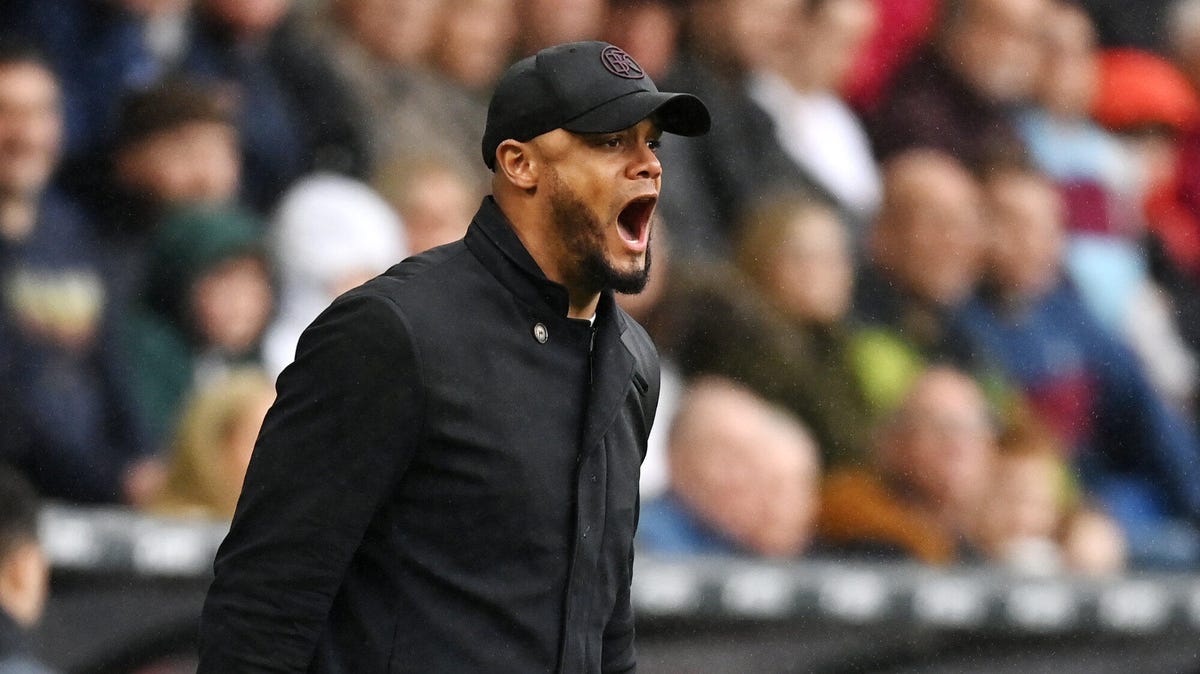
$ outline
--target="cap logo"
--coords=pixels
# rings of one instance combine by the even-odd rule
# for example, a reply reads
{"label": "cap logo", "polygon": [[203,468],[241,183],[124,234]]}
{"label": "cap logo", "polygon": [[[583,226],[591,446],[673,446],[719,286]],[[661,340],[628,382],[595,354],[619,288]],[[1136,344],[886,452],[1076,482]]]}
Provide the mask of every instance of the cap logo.
{"label": "cap logo", "polygon": [[609,72],[617,76],[628,79],[640,79],[645,77],[645,73],[629,54],[615,46],[608,46],[601,53],[601,59],[604,66]]}

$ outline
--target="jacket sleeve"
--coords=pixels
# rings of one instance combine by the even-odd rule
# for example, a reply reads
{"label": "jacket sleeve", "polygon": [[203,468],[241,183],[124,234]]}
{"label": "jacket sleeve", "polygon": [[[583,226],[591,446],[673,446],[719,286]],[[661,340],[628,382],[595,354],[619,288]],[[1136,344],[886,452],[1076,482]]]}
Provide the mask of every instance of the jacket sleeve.
{"label": "jacket sleeve", "polygon": [[390,300],[361,289],[340,298],[307,329],[300,339],[295,362],[279,376],[276,402],[268,414],[254,450],[232,526],[216,557],[214,577],[201,618],[199,672],[305,672],[343,578],[367,527],[405,469],[420,440],[423,403],[421,381],[411,334],[398,307]]}

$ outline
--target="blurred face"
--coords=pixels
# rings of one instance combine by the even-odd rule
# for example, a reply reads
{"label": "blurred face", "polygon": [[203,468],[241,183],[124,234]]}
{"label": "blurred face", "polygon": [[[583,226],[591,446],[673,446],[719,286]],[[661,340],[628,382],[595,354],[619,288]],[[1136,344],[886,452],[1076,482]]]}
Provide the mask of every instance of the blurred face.
{"label": "blurred face", "polygon": [[1060,516],[1056,469],[1052,460],[1044,456],[1016,456],[998,457],[985,502],[984,519],[984,536],[988,546],[998,554],[1004,554],[1013,544],[1032,539],[1050,539],[1055,536]]}
{"label": "blurred face", "polygon": [[990,180],[987,191],[988,217],[993,232],[990,259],[992,277],[1003,292],[1020,297],[1039,297],[1053,289],[1059,280],[1064,239],[1062,222],[1063,208],[1058,194],[1049,182],[1031,176],[1015,175]]}
{"label": "blurred face", "polygon": [[413,178],[414,182],[408,189],[401,212],[411,252],[415,254],[462,238],[478,204],[479,197],[470,190],[460,177],[444,170],[420,172]]}
{"label": "blurred face", "polygon": [[337,0],[339,12],[347,26],[358,42],[376,57],[397,66],[403,67],[417,64],[425,57],[433,40],[442,0]]}
{"label": "blurred face", "polygon": [[240,156],[235,131],[227,125],[213,122],[196,122],[158,133],[123,150],[117,160],[117,173],[126,186],[142,193],[163,204],[217,204],[231,202],[237,193],[240,174]]}
{"label": "blurred face", "polygon": [[986,403],[978,387],[966,376],[950,370],[934,370],[918,380],[885,447],[891,472],[916,490],[921,500],[935,509],[958,510],[964,514],[974,513],[980,504],[992,465],[995,448],[994,432],[988,416]]}
{"label": "blurred face", "polygon": [[45,187],[56,165],[63,131],[59,88],[52,74],[39,65],[30,63],[16,63],[0,67],[0,196],[28,199],[34,197]]}
{"label": "blurred face", "polygon": [[839,321],[849,309],[853,285],[853,269],[847,234],[844,226],[833,213],[825,209],[813,208],[799,214],[788,227],[788,234],[777,251],[768,289],[778,304],[793,318],[823,324],[830,324]]}
{"label": "blurred face", "polygon": [[672,9],[663,2],[647,2],[627,5],[610,9],[604,39],[613,44],[620,46],[632,56],[651,78],[657,80],[666,74],[676,54],[679,21]]}
{"label": "blurred face", "polygon": [[804,73],[801,78],[806,87],[821,91],[836,90],[842,83],[858,55],[863,44],[873,31],[876,23],[877,12],[875,3],[870,0],[828,0],[812,14],[805,14],[804,20],[797,23],[800,29],[788,59]]}
{"label": "blurred face", "polygon": [[193,287],[192,298],[193,313],[199,332],[208,344],[230,354],[243,354],[256,343],[265,327],[273,306],[274,292],[262,261],[255,257],[238,257],[225,262],[202,276]]}
{"label": "blurred face", "polygon": [[602,29],[606,7],[604,0],[524,0],[520,33],[525,42],[524,50],[528,55],[546,47],[566,42],[597,39]]}
{"label": "blurred face", "polygon": [[443,20],[441,38],[438,42],[438,62],[442,70],[453,79],[472,89],[483,89],[491,86],[503,71],[507,61],[496,56],[510,53],[516,36],[516,21],[512,4],[507,0],[457,0],[448,7]]}
{"label": "blurred face", "polygon": [[979,188],[972,177],[963,169],[944,160],[923,158],[896,164],[888,171],[885,184],[887,195],[884,214],[875,234],[878,259],[898,282],[917,297],[937,305],[952,306],[963,300],[973,289],[981,273],[985,243]]}
{"label": "blurred face", "polygon": [[947,34],[944,46],[950,63],[985,98],[1002,103],[1022,100],[1030,95],[1041,57],[1038,35],[1046,9],[1045,0],[967,0],[963,15]]}
{"label": "blurred face", "polygon": [[548,251],[548,262],[555,267],[556,279],[570,289],[591,293],[608,287],[620,292],[639,292],[647,282],[652,217],[661,186],[662,169],[656,154],[661,133],[650,119],[622,131],[604,134],[575,134],[559,129],[537,137],[531,143],[542,160],[544,172],[537,190],[543,190],[558,235],[555,239],[556,250]]}
{"label": "blurred face", "polygon": [[203,0],[203,5],[209,14],[215,17],[238,34],[244,36],[255,36],[269,33],[281,22],[291,8],[292,0]]}
{"label": "blurred face", "polygon": [[731,2],[727,0],[725,4],[728,20],[729,39],[735,49],[739,64],[746,69],[758,69],[772,66],[789,53],[792,43],[791,27],[797,20],[804,0],[742,0]]}
{"label": "blurred face", "polygon": [[676,484],[682,496],[705,521],[750,551],[767,556],[784,556],[800,554],[809,542],[816,516],[819,473],[816,448],[806,434],[796,427],[795,423],[747,392],[719,390],[703,393],[707,398],[692,419],[697,424],[687,436],[689,445],[672,454],[672,472],[679,475]]}
{"label": "blurred face", "polygon": [[1097,39],[1089,18],[1081,9],[1064,5],[1057,5],[1045,15],[1047,17],[1042,31],[1045,58],[1037,85],[1038,100],[1042,105],[1055,114],[1074,119],[1082,119],[1088,116],[1098,84]]}

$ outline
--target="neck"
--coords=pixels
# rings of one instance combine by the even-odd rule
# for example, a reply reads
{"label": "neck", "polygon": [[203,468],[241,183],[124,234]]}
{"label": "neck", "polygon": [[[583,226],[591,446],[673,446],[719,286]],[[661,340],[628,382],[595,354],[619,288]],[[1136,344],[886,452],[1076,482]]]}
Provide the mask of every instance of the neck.
{"label": "neck", "polygon": [[531,200],[512,196],[496,190],[495,197],[498,205],[509,221],[522,244],[548,279],[565,287],[568,293],[568,317],[587,319],[595,315],[600,297],[600,290],[575,281],[565,267],[568,261],[568,256],[556,231],[549,208]]}

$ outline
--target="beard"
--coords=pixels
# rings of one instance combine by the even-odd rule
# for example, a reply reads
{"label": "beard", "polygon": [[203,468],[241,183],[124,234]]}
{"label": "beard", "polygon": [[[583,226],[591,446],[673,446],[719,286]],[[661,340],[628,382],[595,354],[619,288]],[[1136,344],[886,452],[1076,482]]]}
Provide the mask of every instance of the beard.
{"label": "beard", "polygon": [[647,284],[651,265],[651,252],[648,245],[644,255],[644,262],[640,269],[625,271],[615,268],[606,252],[606,225],[598,220],[577,195],[559,179],[557,173],[551,173],[552,194],[550,200],[552,218],[559,237],[571,263],[566,271],[568,282],[575,286],[597,292],[605,288],[624,294],[636,294],[642,292]]}

